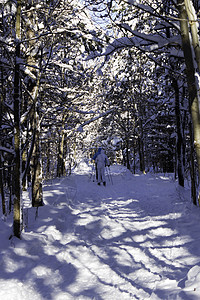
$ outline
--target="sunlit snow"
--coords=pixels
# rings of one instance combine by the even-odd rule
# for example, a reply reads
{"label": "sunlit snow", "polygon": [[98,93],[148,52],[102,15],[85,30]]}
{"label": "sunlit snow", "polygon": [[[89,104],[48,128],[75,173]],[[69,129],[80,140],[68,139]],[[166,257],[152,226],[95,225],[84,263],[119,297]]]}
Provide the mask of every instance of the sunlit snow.
{"label": "sunlit snow", "polygon": [[194,207],[190,201],[190,193],[189,188],[181,189],[171,175],[161,174],[132,174],[123,166],[110,166],[111,179],[106,172],[107,183],[106,187],[97,185],[92,172],[92,165],[88,165],[86,161],[81,161],[73,172],[71,176],[52,180],[44,183],[44,198],[45,206],[40,207],[37,215],[36,210],[29,205],[28,191],[22,195],[25,201],[24,218],[24,229],[20,240],[13,237],[9,240],[12,230],[12,217],[1,218],[0,223],[1,242],[0,247],[0,299],[5,300],[27,299],[48,300],[95,299],[115,300],[148,299],[154,300],[159,299],[200,299],[200,216],[198,207]]}

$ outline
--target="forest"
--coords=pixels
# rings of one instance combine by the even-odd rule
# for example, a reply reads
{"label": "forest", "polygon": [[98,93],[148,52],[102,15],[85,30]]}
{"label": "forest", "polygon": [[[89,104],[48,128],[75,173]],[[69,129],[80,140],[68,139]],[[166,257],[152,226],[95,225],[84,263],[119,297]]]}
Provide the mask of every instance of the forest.
{"label": "forest", "polygon": [[1,209],[3,215],[13,214],[13,235],[20,238],[22,227],[23,212],[22,193],[30,187],[32,206],[37,208],[43,205],[43,182],[48,179],[70,175],[79,158],[90,160],[99,145],[104,148],[112,164],[124,165],[133,173],[139,172],[143,173],[154,172],[173,173],[180,186],[184,187],[186,179],[191,185],[191,198],[194,205],[199,206],[200,136],[199,95],[200,64],[199,23],[200,1],[196,0],[87,0],[83,1],[71,0],[31,0],[21,1],[1,0],[0,5],[0,28],[1,32],[0,43],[0,88],[1,92],[0,109],[0,187]]}

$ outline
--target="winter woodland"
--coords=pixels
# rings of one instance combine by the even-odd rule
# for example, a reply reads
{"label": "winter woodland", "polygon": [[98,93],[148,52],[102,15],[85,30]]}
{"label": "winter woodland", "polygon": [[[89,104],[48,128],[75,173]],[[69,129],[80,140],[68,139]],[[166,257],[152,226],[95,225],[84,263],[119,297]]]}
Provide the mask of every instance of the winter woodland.
{"label": "winter woodland", "polygon": [[[44,222],[45,218],[52,218],[52,213],[48,206],[58,205],[63,211],[60,217],[63,221],[56,226],[70,226],[67,217],[72,218],[77,214],[85,214],[94,221],[92,230],[87,220],[84,230],[77,229],[81,240],[87,239],[95,248],[91,248],[105,263],[108,258],[99,245],[101,241],[99,222],[101,216],[104,230],[102,239],[108,239],[109,234],[106,230],[106,221],[101,212],[104,206],[111,228],[112,218],[119,218],[120,226],[119,231],[132,225],[125,214],[115,214],[115,207],[126,205],[138,219],[140,209],[146,213],[146,222],[150,222],[147,215],[153,213],[164,214],[164,207],[173,214],[178,200],[175,196],[177,190],[184,195],[181,201],[183,210],[190,209],[190,213],[198,219],[200,160],[200,116],[199,112],[200,90],[200,55],[199,32],[200,1],[196,0],[74,0],[10,1],[0,0],[0,7],[0,84],[0,170],[1,230],[6,246],[1,248],[2,254],[10,244],[16,244],[19,249],[23,248],[23,239],[29,244],[30,225],[38,244],[44,245],[45,234],[39,237],[40,230],[37,222]],[[149,273],[146,278],[155,283],[165,276],[166,281],[161,284],[164,290],[171,279],[174,287],[173,298],[171,289],[166,293],[154,293],[155,284],[141,292],[141,273],[137,278],[136,290],[128,287],[134,282],[134,278],[118,275],[117,282],[123,278],[129,286],[114,292],[108,289],[88,295],[89,299],[174,299],[190,299],[180,289],[186,285],[178,283],[198,261],[195,250],[191,259],[174,280],[170,276],[172,269],[167,268],[161,275],[159,270],[153,270],[150,259],[146,257]],[[112,166],[106,169],[108,184],[100,193],[94,179],[94,164],[92,158],[98,147],[103,147]],[[41,296],[44,287],[39,287],[41,299],[79,299],[76,293],[70,294],[70,290],[58,297],[48,292]],[[92,207],[89,198],[101,207],[96,220],[93,214],[89,217],[88,212]],[[138,202],[140,198],[145,203],[153,201],[154,208],[149,204],[149,211],[139,206],[135,209],[132,202]],[[132,252],[124,243],[119,250],[118,255],[132,257]],[[126,179],[132,181],[122,195],[124,174],[128,174]],[[188,275],[188,281],[199,273],[197,265]],[[170,194],[165,187],[165,178],[172,190],[176,186],[175,194]],[[154,186],[152,194],[147,188],[151,186],[151,179],[158,183],[158,188]],[[47,190],[56,189],[55,199],[51,199]],[[169,217],[170,229],[162,232],[167,235],[175,224]],[[59,199],[59,193],[65,194],[66,206]],[[64,235],[63,245],[74,238]],[[107,269],[106,278],[101,278],[101,284],[109,279],[110,273]],[[93,241],[90,235],[97,230],[97,240]],[[138,234],[133,243],[146,239]],[[54,241],[61,240],[57,235],[50,230]],[[155,245],[151,239],[146,242],[152,250]],[[36,269],[35,274],[42,277],[43,269]],[[61,261],[72,249],[65,253],[60,250]],[[107,264],[111,268],[113,263],[110,255]],[[134,182],[140,187],[134,195]],[[116,232],[112,229],[110,239],[116,237]],[[133,257],[137,267],[139,253]],[[69,265],[67,269],[75,275],[74,269]],[[105,248],[112,252],[111,246],[105,243]],[[170,203],[164,203],[163,192]],[[112,269],[116,276],[119,265]],[[172,262],[175,253],[166,259]],[[85,186],[78,195],[79,179],[80,187]],[[26,288],[35,289],[31,282]],[[160,198],[163,202],[156,202],[154,197]],[[155,233],[161,236],[159,232],[152,229],[151,234]],[[54,278],[55,287],[59,288],[56,282],[59,278]],[[80,176],[81,166],[85,173]],[[56,184],[62,186],[61,190],[57,189]],[[69,196],[69,191],[74,192],[74,196]],[[36,253],[36,247],[32,252],[33,257]],[[55,251],[50,247],[51,256]],[[154,215],[153,226],[157,222]],[[78,289],[78,281],[73,288]],[[119,202],[124,197],[125,203]],[[29,224],[28,215],[32,216]],[[176,216],[182,212],[178,209]],[[35,291],[35,299],[39,297]],[[5,283],[0,281],[0,287]]]}

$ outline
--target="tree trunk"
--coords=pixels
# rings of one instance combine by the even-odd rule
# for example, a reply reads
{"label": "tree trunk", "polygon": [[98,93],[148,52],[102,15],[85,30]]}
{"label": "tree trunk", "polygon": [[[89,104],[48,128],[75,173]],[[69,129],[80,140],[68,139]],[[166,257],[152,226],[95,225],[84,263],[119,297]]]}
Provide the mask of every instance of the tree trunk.
{"label": "tree trunk", "polygon": [[139,154],[140,162],[140,171],[145,174],[145,168],[144,153],[144,148],[143,137],[139,136],[141,137],[138,137]]}
{"label": "tree trunk", "polygon": [[184,188],[184,165],[183,163],[184,159],[183,155],[184,153],[184,149],[183,134],[181,118],[180,105],[179,89],[177,80],[174,78],[172,78],[173,84],[172,82],[175,92],[175,108],[176,122],[177,138],[176,145],[177,161],[178,179],[179,185],[183,186]]}
{"label": "tree trunk", "polygon": [[46,149],[45,147],[46,159],[46,178],[49,179],[51,178],[50,173],[51,172],[50,169],[51,165],[50,167],[50,140],[48,140],[47,145]]}
{"label": "tree trunk", "polygon": [[[185,10],[184,0],[177,0],[178,5],[180,22],[182,42],[182,46],[184,54],[186,67],[187,82],[189,95],[189,108],[191,115],[193,127],[194,137],[194,142],[196,153],[198,168],[199,176],[200,174],[200,121],[198,101],[198,96],[195,78],[195,70],[192,50],[189,33],[189,32],[186,9]],[[196,196],[196,191],[192,190],[193,203],[197,205]],[[192,182],[192,188],[194,189],[196,183]],[[191,147],[191,153],[192,151],[192,145]],[[195,180],[192,177],[191,180]],[[191,162],[192,164],[195,162]]]}
{"label": "tree trunk", "polygon": [[57,157],[57,177],[60,177],[61,175],[61,138],[59,133],[58,135],[58,142]]}
{"label": "tree trunk", "polygon": [[43,206],[43,200],[42,181],[42,168],[41,159],[40,140],[40,131],[39,120],[39,116],[36,109],[34,120],[34,122],[33,129],[35,133],[35,142],[33,150],[32,161],[32,206],[35,207]]}
{"label": "tree trunk", "polygon": [[[42,164],[41,160],[40,137],[40,130],[39,109],[38,96],[40,83],[41,73],[36,66],[38,66],[37,58],[35,53],[33,50],[35,46],[35,33],[33,29],[36,25],[37,20],[34,16],[34,11],[28,6],[32,4],[27,2],[28,16],[29,22],[27,25],[27,38],[29,42],[30,53],[27,59],[28,68],[30,72],[29,73],[28,82],[27,87],[31,95],[31,100],[33,103],[33,125],[32,123],[33,131],[33,137],[31,148],[29,151],[30,155],[32,152],[32,158],[31,162],[32,170],[31,168],[32,180],[32,207],[38,207],[43,205],[42,179]],[[30,157],[26,160],[29,161]],[[42,60],[42,56],[40,59]]]}
{"label": "tree trunk", "polygon": [[1,156],[1,152],[0,154],[0,191],[2,202],[2,211],[5,216],[6,214],[6,210],[5,199],[4,186],[3,167]]}
{"label": "tree trunk", "polygon": [[21,158],[20,149],[21,145],[20,134],[20,76],[19,72],[20,70],[19,66],[20,50],[20,35],[21,13],[21,1],[17,1],[16,24],[16,50],[15,59],[14,82],[14,146],[15,150],[14,165],[14,174],[13,178],[14,182],[14,211],[13,232],[16,237],[20,238],[21,232]]}
{"label": "tree trunk", "polygon": [[[2,200],[2,211],[5,216],[6,212],[5,199],[4,187],[4,183],[3,168],[2,157],[2,153],[0,150],[0,192]],[[4,89],[3,86],[3,68],[1,68],[1,84],[2,88],[0,102],[0,116],[2,116],[3,106]],[[2,131],[2,118],[0,118],[0,134]],[[2,138],[2,135],[0,135],[0,146],[2,146],[1,142]]]}
{"label": "tree trunk", "polygon": [[61,134],[61,138],[59,135],[58,154],[57,171],[57,176],[60,177],[64,175],[65,168],[64,157],[64,148],[65,134],[63,130],[62,130]]}
{"label": "tree trunk", "polygon": [[195,9],[191,0],[185,0],[185,7],[189,22],[191,31],[192,39],[192,43],[195,54],[195,58],[197,63],[198,69],[199,73],[200,71],[200,48],[199,37],[198,32],[199,22],[197,19],[196,12],[195,14]]}
{"label": "tree trunk", "polygon": [[194,204],[197,205],[197,194],[196,189],[197,191],[196,185],[197,187],[196,179],[196,175],[195,158],[194,140],[193,133],[193,127],[191,119],[189,125],[190,143],[191,147],[190,148],[190,167],[191,185],[191,194],[193,201]]}
{"label": "tree trunk", "polygon": [[[140,171],[144,173],[145,175],[145,164],[144,153],[144,149],[143,132],[143,126],[142,121],[140,116],[139,119],[140,117],[139,122],[139,129],[140,131],[138,137],[139,156],[140,162]],[[142,112],[141,103],[140,105],[140,112]]]}
{"label": "tree trunk", "polygon": [[129,140],[127,136],[126,141],[126,165],[127,169],[131,170],[130,169],[130,165],[129,152],[130,151],[129,146]]}
{"label": "tree trunk", "polygon": [[[25,171],[26,166],[26,162],[27,156],[25,150],[22,154],[22,173],[26,172]],[[22,190],[25,191],[27,190],[27,185],[26,176],[23,176],[22,183]]]}

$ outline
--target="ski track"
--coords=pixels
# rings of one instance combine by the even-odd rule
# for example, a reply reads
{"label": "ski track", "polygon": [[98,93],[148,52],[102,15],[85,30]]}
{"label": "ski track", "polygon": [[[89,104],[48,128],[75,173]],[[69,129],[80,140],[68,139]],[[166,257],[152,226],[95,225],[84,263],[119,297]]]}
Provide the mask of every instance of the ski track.
{"label": "ski track", "polygon": [[[0,273],[0,300],[15,300],[5,293],[5,278],[9,279],[11,290],[18,286],[20,295],[24,295],[27,299],[50,300],[71,300],[78,299],[113,300],[149,299],[176,300],[197,299],[189,289],[189,298],[185,291],[188,279],[187,275],[189,270],[193,276],[191,268],[200,263],[199,250],[188,232],[193,225],[190,214],[192,209],[182,190],[172,183],[170,177],[147,175],[134,176],[127,171],[119,174],[112,174],[113,184],[107,177],[107,187],[99,186],[87,174],[74,174],[70,177],[54,180],[44,187],[45,206],[39,210],[39,217],[35,220],[34,209],[29,212],[27,228],[22,235],[22,240],[12,239],[12,248],[7,252],[3,252],[5,258],[0,262],[4,270],[10,270],[10,276]],[[200,226],[196,226],[195,238],[198,242]],[[23,253],[17,265],[14,260]],[[22,273],[25,268],[25,263],[29,273]],[[198,214],[194,214],[194,218],[198,218]]]}
{"label": "ski track", "polygon": [[[174,226],[176,222],[176,211],[168,211],[171,207],[167,201],[161,204],[158,202],[159,194],[155,192],[154,182],[147,183],[148,187],[144,187],[144,192],[141,196],[141,190],[137,191],[129,177],[119,175],[113,178],[115,181],[113,185],[109,181],[106,187],[96,185],[96,182],[90,182],[89,190],[87,185],[83,188],[77,189],[77,193],[73,208],[79,216],[80,228],[77,227],[75,234],[79,236],[79,240],[86,247],[89,257],[95,258],[95,264],[89,267],[91,258],[79,266],[79,268],[84,268],[96,278],[101,285],[107,286],[112,290],[111,295],[118,297],[116,293],[123,293],[123,299],[146,299],[150,297],[158,285],[171,286],[171,298],[174,291],[179,290],[173,278],[173,274],[176,269],[182,267],[181,263],[174,261],[178,257],[177,250],[181,252],[181,246],[177,241],[177,235]],[[101,271],[105,269],[105,274],[110,273],[110,276],[113,280],[111,285],[107,277],[103,282],[96,269],[99,262]],[[130,197],[124,198],[124,188],[131,192]],[[155,211],[160,211],[161,217],[156,216],[152,216]],[[80,179],[76,175],[75,180],[77,188]],[[81,256],[82,247],[75,258],[77,259]],[[163,239],[163,245],[159,244],[161,236]],[[170,202],[176,200],[170,197]],[[119,291],[119,286],[125,287]],[[144,196],[148,201],[143,202]],[[170,214],[172,220],[168,220]],[[165,242],[169,237],[170,241]],[[144,232],[140,231],[142,227]],[[180,279],[182,275],[180,271]],[[106,295],[104,299],[108,299]],[[172,194],[174,197],[174,190]],[[159,243],[157,243],[157,236]]]}

